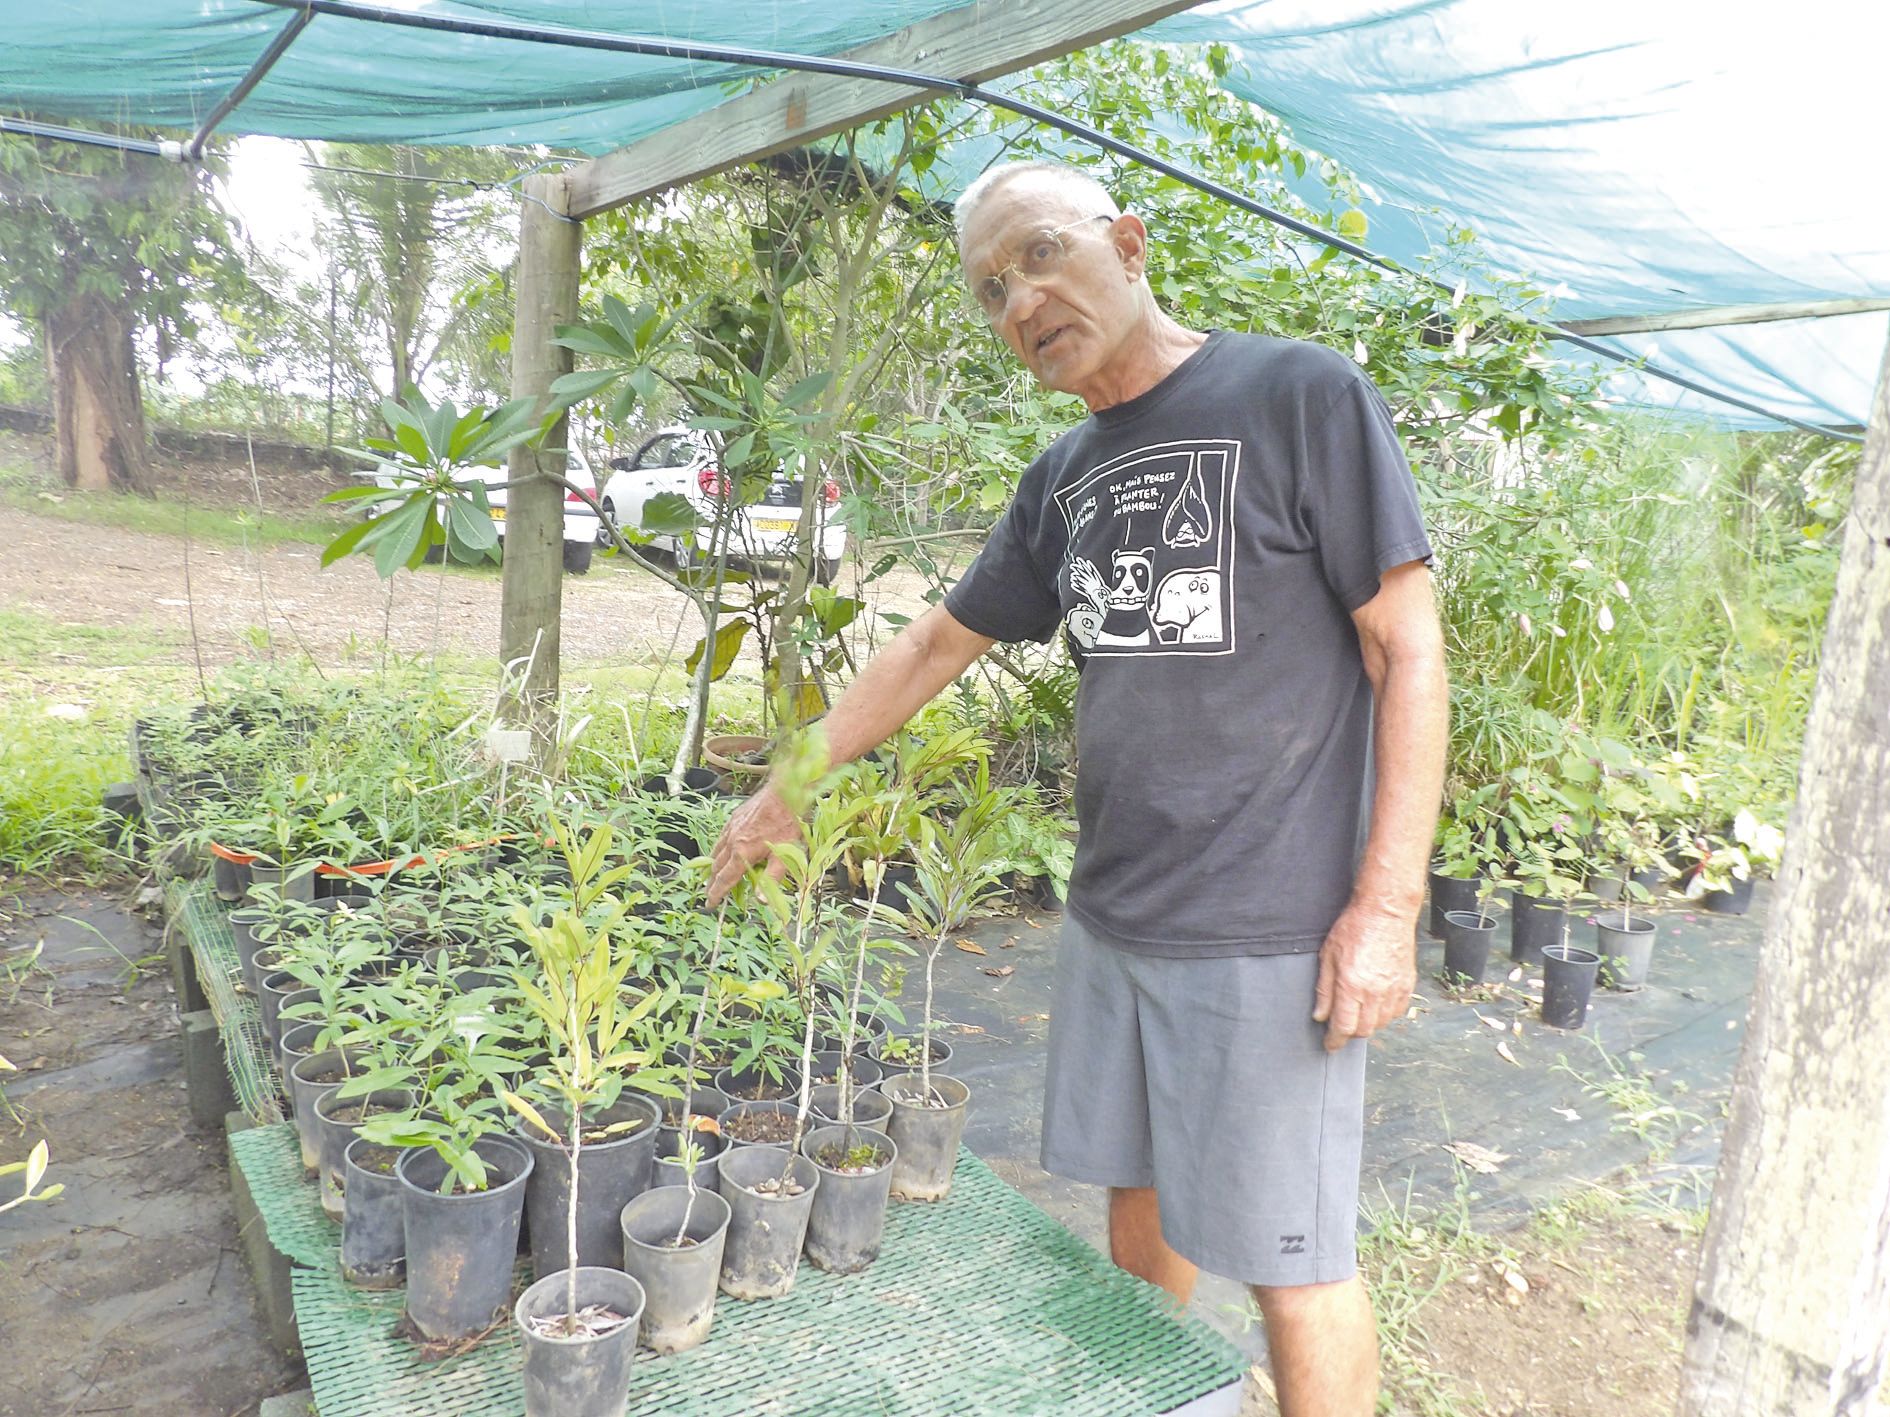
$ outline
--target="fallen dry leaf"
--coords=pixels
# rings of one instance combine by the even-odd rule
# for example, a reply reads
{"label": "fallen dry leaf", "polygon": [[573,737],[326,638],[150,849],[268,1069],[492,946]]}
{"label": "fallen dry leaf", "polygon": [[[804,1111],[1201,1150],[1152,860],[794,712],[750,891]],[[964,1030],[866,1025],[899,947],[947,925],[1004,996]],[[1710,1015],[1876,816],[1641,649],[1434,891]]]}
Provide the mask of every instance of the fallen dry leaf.
{"label": "fallen dry leaf", "polygon": [[1006,938],[1000,942],[1000,947],[1006,949],[1014,948],[1016,941],[1016,936]]}
{"label": "fallen dry leaf", "polygon": [[1000,967],[986,967],[981,971],[989,976],[999,978],[1007,977],[1014,973],[1014,966],[1006,964]]}
{"label": "fallen dry leaf", "polygon": [[1033,919],[1025,918],[1024,922],[1029,928],[1036,929],[1043,929],[1041,923]]}
{"label": "fallen dry leaf", "polygon": [[1520,980],[1523,975],[1523,970],[1521,966],[1517,966],[1510,971],[1507,977],[1509,982],[1515,982]]}
{"label": "fallen dry leaf", "polygon": [[1472,1170],[1482,1174],[1496,1174],[1501,1164],[1511,1158],[1507,1155],[1470,1142],[1450,1142],[1445,1148]]}
{"label": "fallen dry leaf", "polygon": [[1579,1112],[1572,1108],[1558,1107],[1553,1107],[1552,1110],[1570,1122],[1577,1122],[1581,1120]]}
{"label": "fallen dry leaf", "polygon": [[1527,1295],[1530,1291],[1530,1286],[1527,1279],[1517,1270],[1511,1269],[1504,1273],[1505,1282],[1519,1295]]}
{"label": "fallen dry leaf", "polygon": [[1519,1037],[1523,1035],[1522,1023],[1520,1018],[1517,1018],[1512,1021],[1511,1029],[1514,1034]]}
{"label": "fallen dry leaf", "polygon": [[1479,1021],[1494,1031],[1501,1032],[1505,1031],[1506,1025],[1500,1021],[1489,1017],[1478,1011],[1473,1010]]}
{"label": "fallen dry leaf", "polygon": [[969,939],[959,939],[954,942],[956,948],[962,951],[982,956],[988,953],[982,946]]}
{"label": "fallen dry leaf", "polygon": [[1521,1065],[1509,1048],[1507,1042],[1501,1042],[1496,1045],[1496,1051],[1500,1057],[1512,1064],[1520,1067]]}

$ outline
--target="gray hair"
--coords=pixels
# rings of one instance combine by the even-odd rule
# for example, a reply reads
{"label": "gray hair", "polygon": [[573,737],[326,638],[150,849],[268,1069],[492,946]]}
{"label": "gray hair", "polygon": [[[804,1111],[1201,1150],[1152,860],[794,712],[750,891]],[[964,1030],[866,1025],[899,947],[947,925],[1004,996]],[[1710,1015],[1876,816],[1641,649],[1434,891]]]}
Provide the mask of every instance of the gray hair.
{"label": "gray hair", "polygon": [[1075,205],[1091,209],[1085,214],[1121,216],[1121,209],[1104,186],[1086,171],[1064,163],[1042,160],[1031,160],[998,165],[988,169],[972,182],[957,199],[954,205],[955,233],[960,242],[975,211],[995,190],[1013,180],[1028,177],[1038,180],[1071,200]]}

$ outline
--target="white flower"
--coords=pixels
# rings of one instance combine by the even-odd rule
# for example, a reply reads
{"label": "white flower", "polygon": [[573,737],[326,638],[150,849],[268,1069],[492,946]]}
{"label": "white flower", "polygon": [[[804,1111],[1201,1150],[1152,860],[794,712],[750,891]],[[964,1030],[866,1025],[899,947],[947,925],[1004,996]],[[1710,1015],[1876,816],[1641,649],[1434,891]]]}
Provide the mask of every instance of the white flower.
{"label": "white flower", "polygon": [[1562,626],[1553,624],[1550,627],[1552,634],[1557,638],[1565,638],[1567,632]]}
{"label": "white flower", "polygon": [[1527,637],[1533,635],[1533,626],[1531,618],[1526,612],[1519,614],[1519,624],[1522,631]]}
{"label": "white flower", "polygon": [[1614,583],[1614,587],[1619,597],[1626,601],[1631,601],[1630,589],[1624,580],[1618,579]]}
{"label": "white flower", "polygon": [[1587,557],[1579,557],[1569,564],[1572,570],[1584,571],[1592,568],[1593,563]]}
{"label": "white flower", "polygon": [[1614,618],[1608,605],[1604,603],[1600,608],[1597,618],[1598,629],[1604,634],[1611,632],[1614,627]]}

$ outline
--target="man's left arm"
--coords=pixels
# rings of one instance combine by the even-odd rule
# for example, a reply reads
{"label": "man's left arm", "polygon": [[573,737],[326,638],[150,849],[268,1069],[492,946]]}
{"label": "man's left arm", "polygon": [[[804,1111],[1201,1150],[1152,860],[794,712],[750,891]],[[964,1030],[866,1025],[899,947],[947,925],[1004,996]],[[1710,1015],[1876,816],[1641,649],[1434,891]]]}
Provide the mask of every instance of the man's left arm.
{"label": "man's left arm", "polygon": [[1383,572],[1376,595],[1353,612],[1365,672],[1374,692],[1373,744],[1376,774],[1369,834],[1350,900],[1322,945],[1314,1021],[1327,1024],[1326,1046],[1329,1052],[1373,1033],[1404,1014],[1416,981],[1416,930],[1441,797],[1448,729],[1448,700],[1442,635],[1427,565],[1412,561]]}

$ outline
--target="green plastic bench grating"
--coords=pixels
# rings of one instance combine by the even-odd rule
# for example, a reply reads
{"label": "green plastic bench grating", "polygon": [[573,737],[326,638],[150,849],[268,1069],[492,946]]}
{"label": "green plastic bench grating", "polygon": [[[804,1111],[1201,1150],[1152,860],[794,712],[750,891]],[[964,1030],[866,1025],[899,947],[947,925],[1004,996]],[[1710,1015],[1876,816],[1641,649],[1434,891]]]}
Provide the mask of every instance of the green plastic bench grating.
{"label": "green plastic bench grating", "polygon": [[166,886],[166,903],[173,927],[184,929],[203,989],[219,1027],[231,1082],[240,1106],[251,1119],[263,1125],[284,1121],[280,1075],[263,1031],[257,1002],[244,986],[234,940],[228,921],[230,907],[218,899],[210,882],[173,878]]}
{"label": "green plastic bench grating", "polygon": [[[1113,1417],[1169,1412],[1241,1381],[1247,1361],[1230,1343],[1192,1317],[1175,1317],[1161,1292],[1127,1275],[1013,1191],[968,1151],[961,1151],[952,1195],[940,1205],[893,1204],[879,1261],[859,1276],[831,1276],[802,1264],[793,1291],[783,1299],[746,1303],[719,1297],[711,1338],[696,1350],[663,1359],[641,1351],[633,1370],[629,1412],[667,1417],[751,1417],[755,1414],[900,1414]],[[464,1356],[428,1363],[396,1332],[404,1296],[354,1290],[340,1279],[334,1253],[339,1230],[322,1217],[314,1185],[302,1177],[292,1126],[238,1133],[232,1143],[274,1244],[300,1262],[292,1277],[297,1322],[318,1412],[327,1417],[520,1417],[520,1353],[509,1323]]]}

